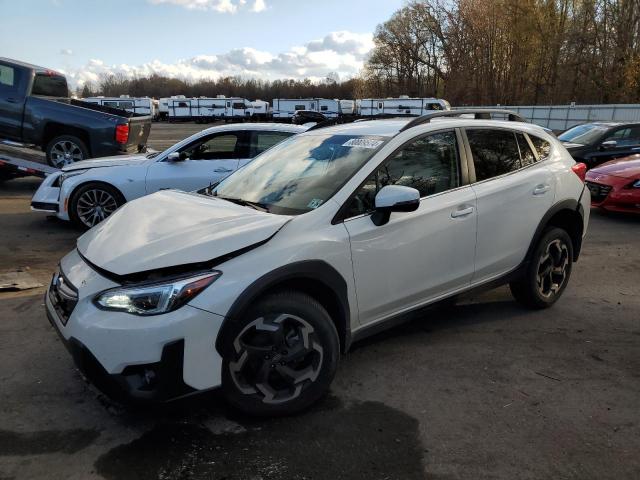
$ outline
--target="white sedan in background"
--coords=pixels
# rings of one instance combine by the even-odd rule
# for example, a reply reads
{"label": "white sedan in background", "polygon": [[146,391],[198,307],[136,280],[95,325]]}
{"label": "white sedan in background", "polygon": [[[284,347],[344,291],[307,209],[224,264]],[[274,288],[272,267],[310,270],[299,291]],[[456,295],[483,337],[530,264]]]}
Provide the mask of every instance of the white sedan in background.
{"label": "white sedan in background", "polygon": [[40,186],[33,197],[31,204],[32,210],[54,213],[62,220],[69,220],[83,228],[90,228],[106,218],[124,203],[163,189],[175,189],[190,191],[201,189],[226,177],[267,149],[291,136],[305,131],[308,127],[283,124],[261,124],[219,125],[193,135],[162,152],[157,152],[145,155],[119,156],[83,161],[66,166],[59,172],[49,175]]}

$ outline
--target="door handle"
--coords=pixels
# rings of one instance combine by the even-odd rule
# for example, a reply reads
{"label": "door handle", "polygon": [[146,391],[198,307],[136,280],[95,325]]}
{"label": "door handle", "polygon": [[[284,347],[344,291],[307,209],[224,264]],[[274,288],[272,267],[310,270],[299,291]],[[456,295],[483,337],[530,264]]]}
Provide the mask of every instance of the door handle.
{"label": "door handle", "polygon": [[221,167],[219,167],[215,169],[214,172],[219,173],[224,173],[231,172],[232,170],[232,169]]}
{"label": "door handle", "polygon": [[451,213],[451,217],[454,218],[463,217],[469,215],[474,212],[474,208],[473,206],[469,206],[467,207],[462,207],[455,210]]}
{"label": "door handle", "polygon": [[540,195],[544,194],[548,191],[550,190],[550,186],[545,184],[540,184],[535,187],[533,191],[533,195]]}
{"label": "door handle", "polygon": [[10,97],[5,100],[9,103],[18,103],[18,100],[16,98]]}

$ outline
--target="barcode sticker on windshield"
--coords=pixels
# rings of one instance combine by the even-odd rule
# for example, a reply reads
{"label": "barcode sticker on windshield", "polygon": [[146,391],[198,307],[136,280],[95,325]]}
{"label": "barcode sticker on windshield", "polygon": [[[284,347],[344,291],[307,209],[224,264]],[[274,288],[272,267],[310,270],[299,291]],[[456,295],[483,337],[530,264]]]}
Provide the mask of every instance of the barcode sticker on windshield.
{"label": "barcode sticker on windshield", "polygon": [[344,147],[352,147],[370,149],[375,149],[379,147],[383,142],[383,140],[362,138],[354,138],[349,140],[342,145]]}

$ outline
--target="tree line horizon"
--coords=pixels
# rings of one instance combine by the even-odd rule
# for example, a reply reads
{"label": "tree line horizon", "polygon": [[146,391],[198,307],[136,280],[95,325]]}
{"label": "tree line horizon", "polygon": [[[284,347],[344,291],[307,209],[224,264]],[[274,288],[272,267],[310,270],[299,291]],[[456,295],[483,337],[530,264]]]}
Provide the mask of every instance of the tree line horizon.
{"label": "tree line horizon", "polygon": [[274,98],[383,98],[400,96],[445,98],[453,105],[516,105],[628,103],[640,103],[640,0],[409,0],[385,22],[377,26],[374,35],[374,47],[359,76],[342,81],[332,72],[322,81],[286,79],[270,81],[237,76],[191,81],[157,75],[129,78],[122,75],[105,75],[95,86],[89,83],[75,91],[80,96],[117,96],[125,94],[133,96],[168,97],[175,94],[190,97],[222,95],[270,101]]}

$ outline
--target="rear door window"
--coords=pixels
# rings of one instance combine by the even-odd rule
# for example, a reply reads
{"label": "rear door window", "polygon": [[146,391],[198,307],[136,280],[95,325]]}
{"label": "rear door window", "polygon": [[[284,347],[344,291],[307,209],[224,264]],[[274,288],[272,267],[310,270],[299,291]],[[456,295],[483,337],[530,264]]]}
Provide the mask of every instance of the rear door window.
{"label": "rear door window", "polygon": [[66,78],[60,75],[37,73],[35,76],[31,94],[37,96],[62,97],[68,97],[68,88]]}
{"label": "rear door window", "polygon": [[466,132],[473,157],[477,181],[481,181],[506,174],[512,172],[521,168],[520,155],[516,138],[515,132],[507,130],[489,129],[467,129]]}

